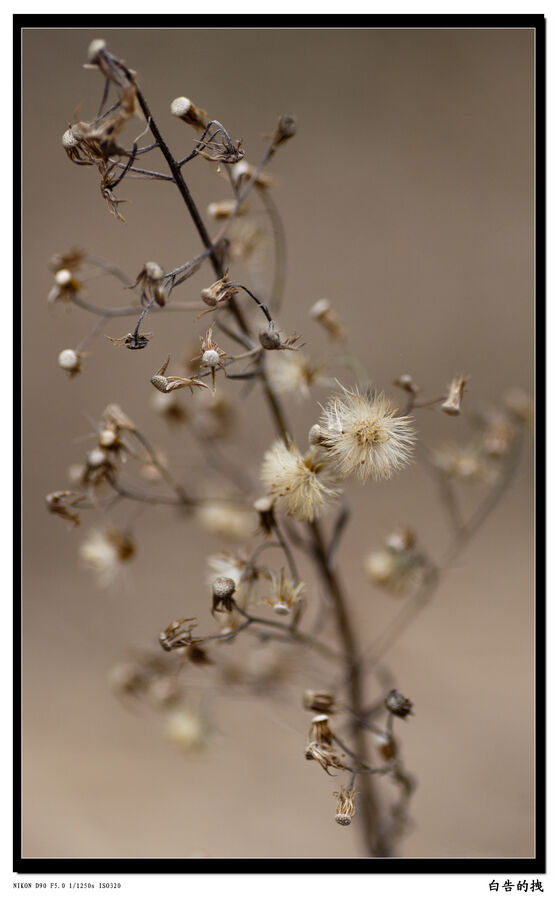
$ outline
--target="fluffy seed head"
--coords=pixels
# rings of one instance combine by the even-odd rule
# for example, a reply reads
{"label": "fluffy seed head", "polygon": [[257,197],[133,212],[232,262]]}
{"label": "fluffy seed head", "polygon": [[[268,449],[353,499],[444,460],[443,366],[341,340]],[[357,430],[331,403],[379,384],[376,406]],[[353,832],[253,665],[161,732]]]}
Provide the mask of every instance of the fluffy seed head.
{"label": "fluffy seed head", "polygon": [[69,149],[73,148],[79,143],[73,132],[71,128],[66,130],[62,136],[62,144],[64,148]]}
{"label": "fluffy seed head", "polygon": [[261,473],[261,477],[269,493],[276,498],[278,509],[301,521],[312,521],[325,503],[337,496],[338,492],[332,485],[330,477],[323,471],[323,465],[318,460],[317,450],[312,450],[304,457],[292,443],[288,448],[279,440],[265,453]]}
{"label": "fluffy seed head", "polygon": [[151,261],[147,261],[144,266],[144,271],[147,277],[152,280],[159,280],[164,276],[164,272],[161,266],[157,262]]}
{"label": "fluffy seed head", "polygon": [[99,53],[103,51],[106,47],[106,42],[101,39],[94,39],[90,44],[87,52],[87,56],[89,63],[94,64],[97,60]]}
{"label": "fluffy seed head", "polygon": [[66,349],[61,351],[58,357],[58,365],[63,369],[71,373],[79,372],[79,355],[72,349]]}
{"label": "fluffy seed head", "polygon": [[100,467],[108,461],[108,458],[106,454],[103,450],[99,448],[95,448],[88,454],[87,458],[87,462],[90,467],[95,468]]}
{"label": "fluffy seed head", "polygon": [[171,103],[170,107],[170,111],[173,116],[180,117],[187,114],[190,109],[192,105],[191,101],[187,98],[182,96],[174,99]]}
{"label": "fluffy seed head", "polygon": [[215,349],[210,349],[205,351],[202,355],[202,365],[209,367],[216,367],[219,363],[219,354]]}
{"label": "fluffy seed head", "polygon": [[68,269],[62,269],[57,271],[55,275],[55,281],[58,286],[63,287],[69,284],[72,280],[72,272]]}
{"label": "fluffy seed head", "polygon": [[409,463],[415,436],[410,417],[396,415],[397,411],[383,395],[370,390],[360,393],[357,389],[351,390],[343,388],[343,393],[330,399],[322,413],[320,443],[343,478],[355,474],[363,483],[370,478],[377,480],[391,477],[395,471]]}

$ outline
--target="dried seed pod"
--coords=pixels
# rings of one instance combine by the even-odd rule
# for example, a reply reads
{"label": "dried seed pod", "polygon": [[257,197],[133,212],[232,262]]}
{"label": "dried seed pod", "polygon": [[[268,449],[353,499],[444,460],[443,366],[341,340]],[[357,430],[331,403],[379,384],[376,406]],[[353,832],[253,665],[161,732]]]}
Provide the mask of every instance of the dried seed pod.
{"label": "dried seed pod", "polygon": [[229,612],[234,608],[233,600],[233,596],[236,590],[236,585],[233,579],[225,576],[219,576],[212,582],[212,612],[219,611],[224,611]]}
{"label": "dried seed pod", "polygon": [[346,331],[345,327],[327,299],[320,299],[313,304],[309,311],[310,316],[321,324],[333,339],[338,340],[344,340],[346,336]]}
{"label": "dried seed pod", "polygon": [[329,713],[333,713],[335,709],[335,704],[336,700],[335,696],[332,692],[324,690],[305,690],[303,697],[303,707],[318,712]]}
{"label": "dried seed pod", "polygon": [[355,794],[354,790],[342,786],[339,792],[333,793],[338,799],[336,810],[335,819],[338,825],[346,826],[350,825],[355,811],[355,803],[354,805]]}
{"label": "dried seed pod", "polygon": [[183,96],[181,96],[174,99],[170,105],[170,111],[172,116],[180,119],[200,131],[204,131],[208,123],[208,114],[203,110],[196,107],[190,99]]}
{"label": "dried seed pod", "polygon": [[456,376],[451,382],[448,388],[448,394],[446,399],[441,405],[441,409],[447,414],[452,416],[459,415],[461,411],[461,405],[465,386],[467,382],[466,378],[462,376]]}

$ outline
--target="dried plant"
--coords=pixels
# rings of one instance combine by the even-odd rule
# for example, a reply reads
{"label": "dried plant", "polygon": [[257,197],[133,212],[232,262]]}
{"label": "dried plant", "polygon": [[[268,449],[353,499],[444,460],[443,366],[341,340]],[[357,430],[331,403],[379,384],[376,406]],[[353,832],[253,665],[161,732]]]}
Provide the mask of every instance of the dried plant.
{"label": "dried plant", "polygon": [[[160,646],[113,670],[112,683],[119,695],[134,702],[146,701],[171,715],[165,731],[184,750],[210,747],[208,723],[183,699],[190,666],[202,666],[209,677],[269,696],[289,665],[280,653],[242,668],[225,659],[230,646],[249,632],[267,646],[324,659],[327,665],[322,684],[309,684],[299,701],[311,716],[308,745],[300,744],[300,761],[317,762],[325,775],[341,780],[330,818],[343,826],[359,823],[366,855],[384,857],[399,853],[398,843],[409,824],[408,807],[416,783],[404,764],[398,728],[419,727],[420,715],[382,663],[387,652],[432,597],[447,570],[493,510],[515,474],[524,430],[531,425],[532,407],[528,397],[514,388],[499,408],[472,415],[465,410],[469,377],[448,373],[450,384],[432,399],[424,398],[410,375],[400,375],[392,382],[401,399],[393,401],[371,382],[347,346],[347,328],[329,300],[311,298],[307,312],[346,353],[340,363],[353,371],[352,383],[335,382],[335,356],[313,361],[300,352],[299,334],[283,334],[274,319],[281,305],[284,285],[282,225],[273,198],[274,179],[265,171],[273,158],[296,134],[296,119],[282,114],[259,163],[248,163],[240,140],[231,137],[225,126],[183,96],[170,102],[170,112],[195,131],[183,135],[193,148],[176,157],[164,139],[134,72],[97,39],[89,47],[88,64],[104,79],[101,107],[93,120],[73,123],[61,142],[71,163],[98,168],[101,194],[118,220],[121,187],[135,177],[171,182],[177,189],[201,239],[202,251],[164,271],[159,263],[138,261],[135,278],[84,250],[71,249],[53,258],[54,284],[47,300],[86,309],[100,320],[78,347],[61,350],[58,365],[73,378],[95,361],[84,350],[112,319],[136,317],[135,327],[122,337],[108,339],[125,349],[144,350],[151,335],[139,331],[146,317],[178,309],[192,312],[190,342],[198,345],[167,374],[170,356],[138,391],[147,404],[154,386],[157,411],[174,427],[191,433],[203,448],[209,484],[183,485],[168,468],[165,457],[117,405],[111,402],[100,417],[94,443],[81,466],[72,470],[71,486],[47,495],[47,509],[76,529],[87,512],[104,518],[115,498],[180,507],[211,534],[243,541],[242,549],[214,554],[208,561],[207,632],[178,600],[174,621],[160,632]],[[401,605],[388,628],[380,634],[362,634],[335,560],[349,517],[346,483],[359,480],[360,490],[373,491],[373,481],[390,479],[415,461],[430,471],[451,526],[447,546],[428,552],[412,529],[387,523],[384,547],[370,549],[362,564],[372,584],[396,597]],[[247,383],[260,385],[274,424],[256,481],[226,443],[235,421],[233,392]],[[80,556],[105,585],[133,562],[137,546],[131,532],[106,525],[106,520],[81,546]],[[256,196],[262,204],[276,248],[274,274],[266,296],[230,276],[230,266],[240,258],[248,268],[263,229],[250,223],[250,205]],[[231,195],[210,206],[209,213],[220,229],[211,236],[183,172],[196,157],[228,179]],[[422,438],[419,418],[423,409],[468,420],[477,433],[475,441],[429,450]],[[127,306],[101,306],[84,297],[84,286],[99,270],[127,287],[136,298]],[[311,406],[304,435],[295,436],[282,398],[287,393]],[[465,516],[455,482],[480,482],[483,494],[476,508]],[[179,302],[175,293],[199,270],[207,274],[202,294]],[[167,172],[137,166],[139,156],[163,156]],[[138,115],[143,133],[126,148],[123,134]],[[320,414],[311,395],[317,385],[331,392]],[[212,322],[200,334],[195,313],[211,314]],[[129,478],[134,467],[142,482]],[[139,144],[149,131],[152,142]]]}

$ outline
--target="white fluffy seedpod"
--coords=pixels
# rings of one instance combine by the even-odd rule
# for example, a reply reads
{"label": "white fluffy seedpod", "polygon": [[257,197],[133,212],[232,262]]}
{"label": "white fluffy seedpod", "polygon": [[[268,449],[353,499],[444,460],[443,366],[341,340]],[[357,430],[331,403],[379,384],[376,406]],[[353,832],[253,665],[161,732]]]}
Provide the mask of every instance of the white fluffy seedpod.
{"label": "white fluffy seedpod", "polygon": [[213,349],[207,349],[202,355],[202,364],[207,367],[212,368],[218,366],[219,362],[219,354],[217,350]]}
{"label": "white fluffy seedpod", "polygon": [[58,357],[58,366],[71,375],[79,373],[81,367],[80,363],[81,357],[75,350],[68,348],[61,351]]}
{"label": "white fluffy seedpod", "polygon": [[72,272],[68,269],[61,269],[56,272],[55,277],[55,283],[60,287],[64,287],[68,285],[72,280]]}
{"label": "white fluffy seedpod", "polygon": [[67,150],[75,148],[78,144],[78,141],[71,128],[69,128],[63,133],[62,138],[62,143],[63,147]]}
{"label": "white fluffy seedpod", "polygon": [[188,98],[181,96],[183,97],[178,97],[173,100],[170,105],[170,109],[171,115],[178,117],[182,117],[188,113],[192,106],[191,102]]}
{"label": "white fluffy seedpod", "polygon": [[343,388],[341,394],[331,398],[324,409],[321,424],[322,434],[321,443],[343,479],[354,474],[363,482],[371,478],[375,480],[391,477],[395,471],[410,463],[415,434],[410,417],[397,415],[397,411],[384,395],[370,390],[360,393],[358,389],[350,390]]}
{"label": "white fluffy seedpod", "polygon": [[108,459],[107,455],[102,448],[95,448],[91,450],[87,456],[87,462],[90,468],[97,468],[107,463]]}
{"label": "white fluffy seedpod", "polygon": [[287,447],[279,440],[265,453],[261,473],[261,478],[271,496],[276,499],[278,510],[301,521],[312,521],[326,502],[334,499],[338,494],[330,478],[319,461],[315,449],[303,456],[293,444]]}
{"label": "white fluffy seedpod", "polygon": [[103,430],[102,430],[99,436],[99,444],[101,448],[109,449],[115,446],[118,442],[118,437],[117,433],[114,429],[108,428]]}
{"label": "white fluffy seedpod", "polygon": [[95,64],[97,61],[100,52],[106,49],[106,42],[102,39],[94,39],[90,44],[88,48],[87,55],[88,62],[91,64]]}
{"label": "white fluffy seedpod", "polygon": [[184,752],[194,752],[203,749],[206,743],[207,733],[205,724],[201,718],[195,711],[187,709],[183,709],[170,715],[166,722],[165,733],[168,739],[172,741],[176,746]]}
{"label": "white fluffy seedpod", "polygon": [[152,261],[147,261],[144,266],[144,271],[147,277],[153,281],[162,279],[164,275],[164,271],[160,265],[156,262]]}

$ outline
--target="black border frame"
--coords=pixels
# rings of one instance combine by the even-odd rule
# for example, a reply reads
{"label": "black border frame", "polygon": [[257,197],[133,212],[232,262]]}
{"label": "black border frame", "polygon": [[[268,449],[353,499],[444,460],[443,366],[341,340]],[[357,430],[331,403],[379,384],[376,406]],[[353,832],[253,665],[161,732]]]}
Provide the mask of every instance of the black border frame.
{"label": "black border frame", "polygon": [[[21,524],[21,338],[21,288],[20,205],[14,199],[14,484],[20,491],[14,506],[14,624],[13,647],[14,671],[13,708],[14,739],[13,844],[13,872],[19,874],[100,874],[257,874],[329,873],[408,874],[472,874],[507,875],[546,874],[546,548],[546,136],[546,20],[544,15],[443,15],[355,15],[311,15],[311,28],[350,29],[373,28],[520,28],[535,31],[535,205],[536,237],[535,292],[536,365],[536,407],[541,411],[536,429],[536,695],[535,803],[536,807],[536,856],[524,858],[397,858],[393,859],[257,858],[184,859],[142,858],[30,858],[21,855],[21,776],[21,664],[22,660],[21,595],[17,588],[22,559]],[[21,32],[25,29],[176,27],[209,29],[260,28],[301,28],[294,15],[179,15],[13,15],[14,104],[14,185],[22,185],[21,140]]]}

